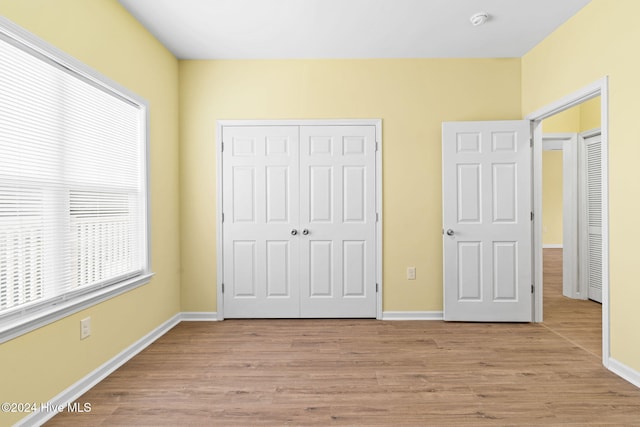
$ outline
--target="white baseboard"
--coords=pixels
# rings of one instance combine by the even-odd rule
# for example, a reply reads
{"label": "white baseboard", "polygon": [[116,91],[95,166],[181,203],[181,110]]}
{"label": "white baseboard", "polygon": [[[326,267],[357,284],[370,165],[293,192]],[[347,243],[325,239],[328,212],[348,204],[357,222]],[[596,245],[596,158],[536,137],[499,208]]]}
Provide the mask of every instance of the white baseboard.
{"label": "white baseboard", "polygon": [[609,359],[608,369],[617,375],[639,388],[640,388],[640,372],[635,370],[612,358]]}
{"label": "white baseboard", "polygon": [[385,311],[382,315],[382,320],[443,320],[443,311]]}
{"label": "white baseboard", "polygon": [[183,321],[219,321],[217,312],[182,312],[180,315],[180,319]]}
{"label": "white baseboard", "polygon": [[543,249],[546,248],[556,248],[560,249],[563,248],[563,244],[543,244]]}
{"label": "white baseboard", "polygon": [[[155,341],[175,326],[181,321],[181,314],[179,313],[165,322],[114,357],[56,396],[49,401],[50,408],[61,407],[66,409],[68,404],[71,404],[82,395]],[[20,420],[15,426],[40,426],[57,414],[56,410],[44,411],[39,409],[28,416]]]}

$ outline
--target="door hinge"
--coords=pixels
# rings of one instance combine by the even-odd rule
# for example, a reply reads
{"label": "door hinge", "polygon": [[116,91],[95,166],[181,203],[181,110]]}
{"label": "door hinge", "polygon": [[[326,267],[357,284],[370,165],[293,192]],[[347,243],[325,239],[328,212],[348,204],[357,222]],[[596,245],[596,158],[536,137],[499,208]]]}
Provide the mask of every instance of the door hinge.
{"label": "door hinge", "polygon": [[377,140],[375,143],[375,151],[379,151],[379,144]]}
{"label": "door hinge", "polygon": [[222,283],[221,286],[221,291],[223,294],[225,289],[224,288],[224,283]]}
{"label": "door hinge", "polygon": [[380,213],[376,212],[376,222],[379,222],[379,214]]}
{"label": "door hinge", "polygon": [[225,151],[224,150],[224,142],[221,142],[221,152]]}
{"label": "door hinge", "polygon": [[379,291],[379,284],[378,283],[374,284],[376,285],[376,293],[380,292]]}
{"label": "door hinge", "polygon": [[531,292],[533,295],[535,288],[533,284],[532,283],[531,288]]}
{"label": "door hinge", "polygon": [[225,218],[225,216],[223,212],[222,214],[222,222],[224,222]]}
{"label": "door hinge", "polygon": [[533,210],[530,214],[531,220],[532,221],[534,221],[534,214]]}
{"label": "door hinge", "polygon": [[534,140],[532,137],[530,140],[530,145],[531,149],[533,146]]}

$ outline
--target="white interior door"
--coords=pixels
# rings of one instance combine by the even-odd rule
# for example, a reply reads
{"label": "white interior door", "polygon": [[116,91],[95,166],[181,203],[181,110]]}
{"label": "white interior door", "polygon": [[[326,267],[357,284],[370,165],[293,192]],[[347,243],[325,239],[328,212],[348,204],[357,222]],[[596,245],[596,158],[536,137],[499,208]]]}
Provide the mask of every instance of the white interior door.
{"label": "white interior door", "polygon": [[583,211],[582,242],[583,254],[580,259],[583,261],[582,280],[586,285],[588,298],[601,303],[602,299],[602,203],[601,134],[584,138],[584,143],[581,156],[583,184],[581,192],[582,200],[581,206]]}
{"label": "white interior door", "polygon": [[375,155],[376,147],[374,126],[302,126],[300,141],[300,213],[302,234],[300,252],[301,296],[301,311],[303,317],[376,317],[375,241],[376,211],[375,188]]}
{"label": "white interior door", "polygon": [[227,126],[222,128],[223,282],[224,316],[229,318],[342,317],[377,317],[376,269],[376,125],[309,126],[285,126]]}
{"label": "white interior door", "polygon": [[248,126],[243,127],[224,127],[223,132],[223,204],[224,208],[223,231],[224,306],[225,316],[230,318],[299,317],[300,312],[298,280],[300,239],[291,232],[299,227],[299,195],[298,126]]}
{"label": "white interior door", "polygon": [[532,283],[531,170],[530,123],[526,121],[500,121],[496,122],[443,122],[443,236],[444,282],[444,319],[452,321],[532,321]]}

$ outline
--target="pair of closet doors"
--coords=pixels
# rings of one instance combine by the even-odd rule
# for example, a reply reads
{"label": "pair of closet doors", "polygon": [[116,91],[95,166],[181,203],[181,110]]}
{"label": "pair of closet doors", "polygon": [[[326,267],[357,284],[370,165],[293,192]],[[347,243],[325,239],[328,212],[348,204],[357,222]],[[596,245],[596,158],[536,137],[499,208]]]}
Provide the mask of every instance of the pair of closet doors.
{"label": "pair of closet doors", "polygon": [[376,317],[377,310],[376,261],[376,125],[235,125],[224,124],[219,129],[222,139],[222,249],[224,318],[311,318]]}

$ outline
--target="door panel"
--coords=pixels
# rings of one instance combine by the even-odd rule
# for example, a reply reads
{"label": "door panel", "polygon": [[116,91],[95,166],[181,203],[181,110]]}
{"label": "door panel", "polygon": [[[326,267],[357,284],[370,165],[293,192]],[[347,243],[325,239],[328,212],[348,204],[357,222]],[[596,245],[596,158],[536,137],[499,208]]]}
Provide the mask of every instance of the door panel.
{"label": "door panel", "polygon": [[309,277],[310,283],[310,293],[311,297],[331,297],[333,289],[333,252],[333,241],[316,241],[309,242],[310,273]]}
{"label": "door panel", "polygon": [[375,275],[376,254],[375,249],[376,206],[375,181],[375,126],[230,126],[223,128],[223,245],[224,315],[229,318],[294,317],[376,317],[377,306]]}
{"label": "door panel", "polygon": [[267,297],[291,297],[290,288],[292,279],[289,274],[290,243],[287,239],[283,241],[267,241],[266,259],[267,277]]}
{"label": "door panel", "polygon": [[457,166],[458,170],[457,191],[459,199],[457,202],[457,217],[459,223],[480,223],[482,210],[481,203],[481,190],[480,186],[481,180],[481,169],[479,164],[462,164]]}
{"label": "door panel", "polygon": [[299,317],[299,289],[297,285],[299,264],[299,239],[291,235],[291,230],[298,227],[299,218],[298,197],[298,128],[294,126],[249,126],[245,127],[224,127],[223,132],[223,202],[225,217],[223,224],[224,313],[226,317]]}
{"label": "door panel", "polygon": [[443,123],[443,235],[444,265],[444,320],[471,321],[530,321],[532,313],[531,298],[531,170],[530,130],[528,121],[504,121],[500,122],[459,122]]}
{"label": "door panel", "polygon": [[310,183],[309,188],[303,187],[303,191],[307,189],[309,197],[311,215],[309,223],[333,223],[333,205],[334,199],[333,194],[333,182],[334,166],[313,166],[303,171],[308,171],[310,176]]}
{"label": "door panel", "polygon": [[302,235],[300,252],[301,296],[301,311],[303,317],[376,317],[375,259],[375,126],[302,126],[300,132],[300,228],[309,230],[309,235]]}
{"label": "door panel", "polygon": [[588,298],[601,303],[602,299],[602,177],[601,154],[601,135],[599,134],[585,139],[582,151],[582,165],[584,184],[582,194],[584,208],[583,219],[583,233],[586,241],[585,256],[580,258],[586,259],[585,269],[583,267]]}
{"label": "door panel", "polygon": [[256,241],[233,241],[233,258],[232,256],[234,279],[233,296],[237,298],[256,297],[256,273],[257,269],[256,260]]}
{"label": "door panel", "polygon": [[266,223],[289,223],[289,205],[291,201],[289,197],[289,166],[267,166],[266,171],[266,190],[267,212]]}

